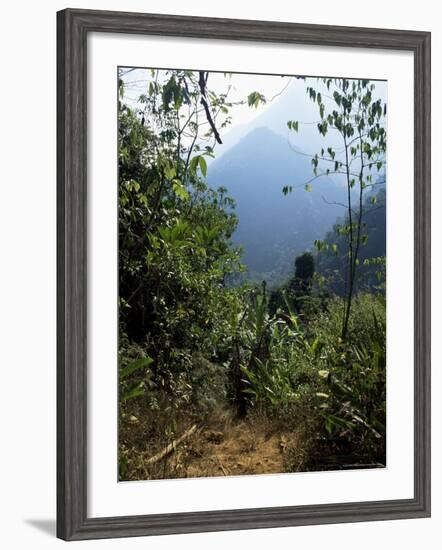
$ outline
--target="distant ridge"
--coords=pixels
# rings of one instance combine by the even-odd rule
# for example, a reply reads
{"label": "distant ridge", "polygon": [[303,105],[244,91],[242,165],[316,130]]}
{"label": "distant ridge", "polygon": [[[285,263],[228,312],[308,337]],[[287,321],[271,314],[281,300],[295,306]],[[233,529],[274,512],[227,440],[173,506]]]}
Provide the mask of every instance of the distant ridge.
{"label": "distant ridge", "polygon": [[[344,201],[346,189],[328,177],[319,178],[313,183],[311,192],[307,192],[303,185],[313,177],[310,158],[296,153],[291,148],[286,138],[266,127],[258,127],[253,129],[234,146],[209,166],[208,180],[211,187],[225,186],[230,196],[236,200],[236,210],[239,220],[238,227],[234,235],[234,242],[244,246],[245,252],[243,259],[249,270],[249,278],[254,281],[266,279],[269,284],[278,284],[291,272],[295,255],[312,247],[315,239],[322,238],[342,212],[342,207],[330,203]],[[291,194],[284,196],[282,188],[290,184],[294,189]]]}

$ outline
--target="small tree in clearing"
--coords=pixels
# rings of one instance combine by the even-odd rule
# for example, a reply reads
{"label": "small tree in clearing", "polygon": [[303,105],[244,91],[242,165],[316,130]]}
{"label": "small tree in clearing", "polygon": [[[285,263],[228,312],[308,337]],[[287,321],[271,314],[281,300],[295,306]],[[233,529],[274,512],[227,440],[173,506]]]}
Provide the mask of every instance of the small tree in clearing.
{"label": "small tree in clearing", "polygon": [[[331,131],[337,131],[343,147],[323,147],[320,152],[310,156],[313,170],[313,177],[304,184],[307,191],[313,190],[311,184],[318,178],[335,174],[343,175],[346,186],[346,200],[342,205],[346,210],[346,221],[336,229],[338,233],[347,237],[346,263],[344,293],[344,302],[341,337],[345,339],[347,334],[361,246],[367,243],[368,236],[364,231],[364,196],[367,190],[380,183],[379,178],[373,176],[385,167],[386,141],[386,131],[384,126],[386,114],[386,104],[382,99],[374,97],[376,87],[374,83],[368,80],[360,80],[320,78],[316,89],[311,86],[306,87],[307,94],[318,107],[320,119],[317,125],[318,132],[324,137]],[[291,120],[287,122],[289,130],[299,132],[300,121]],[[331,246],[317,239],[314,244],[319,251]],[[282,191],[286,195],[293,190],[293,186],[285,186]],[[331,245],[333,252],[337,254],[337,245]],[[373,204],[376,200],[375,194],[370,198]]]}

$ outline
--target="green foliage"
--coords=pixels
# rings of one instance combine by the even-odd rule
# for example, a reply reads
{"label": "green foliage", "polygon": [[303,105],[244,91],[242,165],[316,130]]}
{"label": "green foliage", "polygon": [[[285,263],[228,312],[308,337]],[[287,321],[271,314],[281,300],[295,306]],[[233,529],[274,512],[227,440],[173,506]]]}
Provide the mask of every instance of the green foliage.
{"label": "green foliage", "polygon": [[[360,324],[360,315],[364,320],[363,327],[352,327],[354,343],[344,343],[330,348],[327,362],[329,370],[327,376],[322,381],[321,393],[323,400],[318,407],[324,422],[324,427],[329,437],[339,438],[338,451],[348,453],[350,449],[352,461],[366,463],[385,463],[386,382],[385,308],[378,304],[378,315],[373,308],[367,308],[369,313],[354,310],[355,325]],[[372,317],[371,322],[366,317],[371,313]],[[355,304],[354,309],[360,308],[360,304]]]}
{"label": "green foliage", "polygon": [[248,95],[247,101],[249,106],[251,107],[258,108],[258,107],[261,103],[264,104],[266,103],[266,99],[264,95],[259,92],[255,91]]}
{"label": "green foliage", "polygon": [[315,274],[315,269],[314,256],[309,252],[305,252],[295,258],[293,275],[282,285],[271,292],[269,304],[269,311],[273,314],[277,313],[278,309],[287,312],[291,308],[306,321],[308,319],[322,307],[324,296],[321,291],[313,292],[313,286]]}
{"label": "green foliage", "polygon": [[[119,392],[120,403],[124,404],[128,401],[145,394],[146,388],[150,387],[152,383],[152,372],[149,368],[153,361],[151,357],[142,355],[140,358],[139,354],[143,351],[133,347],[127,354],[127,343],[125,343],[120,351]],[[125,335],[123,334],[123,341],[126,341]],[[136,358],[132,357],[134,354]]]}
{"label": "green foliage", "polygon": [[123,380],[134,372],[150,365],[154,360],[150,357],[143,357],[139,359],[132,362],[124,368],[120,369],[120,380]]}
{"label": "green foliage", "polygon": [[[346,299],[343,306],[341,336],[346,338],[352,302],[356,287],[356,279],[359,263],[360,249],[368,243],[368,235],[363,231],[364,219],[364,192],[373,186],[373,170],[380,171],[385,165],[386,143],[386,132],[385,127],[386,106],[381,100],[373,97],[374,85],[368,80],[360,79],[356,80],[323,78],[319,79],[331,94],[326,101],[320,91],[310,86],[305,87],[310,100],[318,106],[320,121],[316,126],[320,135],[326,137],[330,129],[337,131],[343,141],[338,159],[335,149],[328,147],[313,155],[311,161],[314,179],[332,174],[343,175],[347,188],[347,199],[344,205],[347,213],[344,227],[340,228],[340,235],[345,235],[345,248],[346,264],[343,270],[345,280],[343,286]],[[331,249],[334,255],[338,255],[338,245],[317,239],[314,244],[318,251]],[[354,209],[352,191],[357,186],[357,213]],[[293,126],[293,121],[288,121],[288,127],[297,131],[298,127]],[[285,195],[292,190],[285,186],[282,191]],[[306,189],[311,192],[311,185],[307,182]],[[372,198],[372,204],[376,204],[376,198]]]}
{"label": "green foliage", "polygon": [[[385,303],[381,297],[374,300],[371,295],[359,295],[355,301],[347,341],[340,339],[340,311],[342,307],[342,299],[336,299],[330,303],[330,311],[317,314],[306,326],[288,304],[289,314],[269,322],[270,339],[269,343],[270,357],[264,361],[257,361],[254,369],[243,368],[243,374],[247,384],[245,391],[254,405],[264,407],[272,415],[282,416],[285,423],[296,423],[300,417],[308,417],[312,423],[315,418],[321,434],[322,447],[317,449],[323,456],[316,455],[312,448],[311,468],[326,468],[349,463],[376,464],[385,462],[385,364],[386,358],[385,335]],[[324,449],[324,443],[329,442],[328,447]]]}
{"label": "green foliage", "polygon": [[314,384],[316,371],[322,363],[321,356],[322,345],[319,339],[308,340],[295,313],[290,309],[290,313],[283,319],[274,317],[268,326],[269,342],[269,357],[265,360],[256,359],[253,369],[243,367],[243,374],[248,387],[243,391],[253,399],[253,404],[270,410],[270,414],[285,418],[286,422],[295,422],[301,408],[307,407],[313,395],[312,388]]}
{"label": "green foliage", "polygon": [[[210,107],[219,109],[226,123],[228,112],[227,94],[215,94],[208,86],[207,78],[190,71],[168,71],[161,74],[154,71],[154,77],[148,85],[148,93],[140,98],[141,109],[134,109],[120,102],[119,117],[119,267],[120,355],[125,358],[120,371],[122,403],[160,391],[172,392],[175,402],[189,403],[192,399],[192,381],[195,377],[194,357],[199,356],[222,361],[231,328],[228,321],[240,298],[238,290],[227,286],[227,279],[242,269],[238,250],[231,246],[230,238],[236,226],[233,203],[224,189],[212,190],[206,184],[207,164],[205,157],[213,155],[213,146],[207,144],[214,131],[200,138],[199,113],[202,99]],[[127,364],[127,357],[134,345],[139,346],[139,356]],[[209,120],[213,125],[218,119],[213,115]],[[124,97],[124,89],[120,88],[120,97]]]}
{"label": "green foliage", "polygon": [[[214,294],[221,291],[228,276],[240,268],[238,252],[230,247],[229,240],[237,222],[231,210],[233,204],[223,191],[212,191],[196,172],[198,168],[203,179],[207,173],[207,164],[204,155],[212,152],[207,145],[201,153],[202,148],[197,141],[197,110],[202,94],[196,75],[187,71],[169,71],[166,78],[160,84],[157,77],[149,86],[149,95],[143,97],[144,107],[140,113],[123,104],[120,106],[119,135],[120,166],[119,221],[120,243],[120,317],[125,328],[136,341],[141,342],[149,335],[152,354],[156,347],[155,340],[162,338],[189,342],[191,346],[197,346],[202,334],[202,325],[215,317]],[[210,93],[212,103],[225,106],[225,97]],[[181,119],[185,113],[188,118],[184,123]]]}
{"label": "green foliage", "polygon": [[[363,223],[361,229],[357,268],[355,275],[354,286],[355,293],[361,290],[366,291],[385,293],[386,220],[385,215],[385,190],[381,189],[377,194],[368,196],[362,207],[363,211]],[[332,231],[328,232],[317,248],[316,258],[317,270],[325,278],[327,286],[330,292],[345,296],[345,282],[344,275],[348,260],[348,240],[349,230],[348,217],[337,221]],[[354,211],[358,214],[358,210]]]}
{"label": "green foliage", "polygon": [[314,259],[311,253],[306,252],[296,257],[295,262],[295,278],[299,279],[303,281],[307,282],[311,281],[315,270],[314,265]]}

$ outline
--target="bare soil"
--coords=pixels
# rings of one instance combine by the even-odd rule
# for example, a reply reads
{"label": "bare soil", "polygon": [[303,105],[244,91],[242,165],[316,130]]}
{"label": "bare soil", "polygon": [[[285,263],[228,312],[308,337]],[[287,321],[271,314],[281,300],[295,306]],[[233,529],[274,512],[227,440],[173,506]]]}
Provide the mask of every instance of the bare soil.
{"label": "bare soil", "polygon": [[187,477],[199,477],[226,476],[250,474],[280,473],[285,471],[284,459],[288,438],[286,434],[270,432],[246,422],[239,422],[226,431],[218,431],[208,430],[202,431],[200,438],[190,443],[187,461]]}
{"label": "bare soil", "polygon": [[243,420],[233,419],[227,415],[213,420],[209,425],[199,426],[185,441],[181,441],[173,450],[154,464],[149,463],[154,453],[150,450],[136,451],[133,447],[129,455],[127,479],[155,479],[227,476],[280,473],[297,470],[298,448],[302,447],[297,434],[256,418]]}

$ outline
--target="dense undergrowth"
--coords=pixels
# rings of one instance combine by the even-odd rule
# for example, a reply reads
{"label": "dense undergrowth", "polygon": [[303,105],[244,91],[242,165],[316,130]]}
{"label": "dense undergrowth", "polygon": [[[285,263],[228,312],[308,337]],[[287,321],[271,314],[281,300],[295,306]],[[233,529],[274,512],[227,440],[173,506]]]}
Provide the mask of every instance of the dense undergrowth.
{"label": "dense undergrowth", "polygon": [[195,423],[199,426],[225,430],[225,423],[220,419],[229,411],[228,418],[246,418],[250,423],[264,426],[269,432],[283,430],[293,436],[293,446],[289,440],[284,464],[287,472],[355,467],[379,466],[385,464],[385,305],[383,297],[363,294],[356,298],[352,315],[348,340],[342,341],[340,337],[340,316],[342,312],[342,299],[332,298],[325,309],[312,313],[307,322],[288,305],[286,310],[279,309],[273,317],[268,314],[263,290],[248,290],[244,309],[233,313],[235,320],[223,338],[224,349],[219,357],[202,349],[193,351],[189,349],[173,350],[178,363],[161,366],[154,374],[152,348],[146,344],[128,344],[121,348],[122,372],[133,371],[121,382],[121,475],[123,479],[185,475],[181,470],[172,473],[163,462],[145,471],[142,457],[152,456]]}

